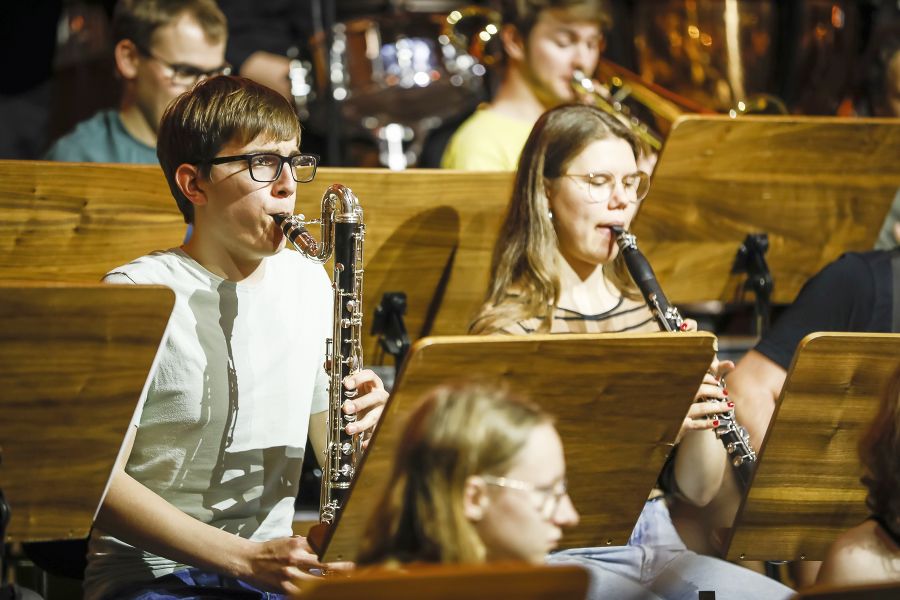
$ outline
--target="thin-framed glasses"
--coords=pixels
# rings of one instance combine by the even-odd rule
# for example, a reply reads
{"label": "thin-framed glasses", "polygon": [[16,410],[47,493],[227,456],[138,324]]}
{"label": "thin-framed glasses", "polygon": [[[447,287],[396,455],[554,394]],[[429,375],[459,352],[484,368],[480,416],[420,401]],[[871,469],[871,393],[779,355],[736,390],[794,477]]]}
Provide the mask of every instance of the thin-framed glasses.
{"label": "thin-framed glasses", "polygon": [[231,65],[227,63],[213,69],[205,70],[194,65],[183,63],[170,63],[149,50],[139,45],[134,44],[140,53],[159,63],[171,73],[170,78],[172,85],[184,87],[191,87],[199,81],[208,78],[220,75],[230,75],[232,71]]}
{"label": "thin-framed glasses", "polygon": [[215,165],[246,160],[251,178],[255,181],[263,183],[275,182],[280,176],[284,165],[289,164],[291,168],[291,173],[294,180],[299,183],[308,183],[314,179],[319,157],[313,154],[298,154],[286,157],[275,153],[256,153],[242,155],[218,157],[205,162],[209,165]]}
{"label": "thin-framed glasses", "polygon": [[541,516],[547,519],[551,519],[556,513],[562,500],[568,494],[567,485],[567,481],[564,479],[550,486],[539,486],[533,483],[504,477],[498,477],[490,475],[480,475],[487,484],[505,488],[535,493],[539,494],[542,498],[538,507]]}
{"label": "thin-framed glasses", "polygon": [[[608,172],[597,172],[599,173],[576,174],[567,174],[562,176],[584,181],[587,185],[588,193],[592,203],[600,203],[608,201],[613,194],[617,181],[616,177]],[[635,203],[639,202],[645,198],[649,190],[650,184],[650,178],[648,174],[642,171],[625,175],[620,179],[627,202]]]}

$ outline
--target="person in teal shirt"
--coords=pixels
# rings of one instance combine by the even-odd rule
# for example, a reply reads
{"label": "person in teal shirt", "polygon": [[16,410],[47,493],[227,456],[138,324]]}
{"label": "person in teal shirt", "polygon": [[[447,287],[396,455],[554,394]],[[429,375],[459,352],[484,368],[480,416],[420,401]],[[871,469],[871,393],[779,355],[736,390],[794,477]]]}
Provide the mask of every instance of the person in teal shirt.
{"label": "person in teal shirt", "polygon": [[175,97],[188,90],[201,79],[231,72],[224,57],[227,34],[226,19],[213,0],[120,0],[116,5],[112,25],[115,46],[114,55],[117,74],[122,83],[122,96],[118,108],[101,111],[76,126],[74,130],[56,141],[43,157],[48,160],[75,162],[100,162],[157,164],[156,143],[159,122],[165,108]]}
{"label": "person in teal shirt", "polygon": [[117,109],[107,109],[99,112],[90,118],[77,124],[74,130],[54,143],[45,156],[46,160],[73,162],[131,163],[140,164],[157,164],[156,148],[139,140],[128,132],[122,123]]}

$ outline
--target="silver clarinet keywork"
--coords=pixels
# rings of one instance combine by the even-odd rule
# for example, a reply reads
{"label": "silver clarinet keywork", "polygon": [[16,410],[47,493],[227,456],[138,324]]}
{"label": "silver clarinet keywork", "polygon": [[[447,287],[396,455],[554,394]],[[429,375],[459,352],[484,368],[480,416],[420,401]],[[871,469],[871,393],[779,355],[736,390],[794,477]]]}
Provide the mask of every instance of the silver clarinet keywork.
{"label": "silver clarinet keywork", "polygon": [[[288,239],[300,253],[315,261],[325,263],[333,254],[334,262],[332,283],[333,291],[333,326],[331,338],[326,341],[326,370],[329,376],[329,406],[327,418],[327,432],[320,503],[320,522],[331,525],[344,505],[362,452],[360,434],[346,434],[345,427],[356,420],[356,415],[343,415],[342,404],[358,395],[355,390],[345,390],[342,381],[362,368],[362,344],[363,248],[365,229],[362,209],[357,198],[349,188],[333,183],[322,197],[322,219],[306,221],[303,215],[274,215],[275,219]],[[313,224],[321,225],[322,241],[317,243],[305,227]]]}
{"label": "silver clarinet keywork", "polygon": [[[677,308],[669,303],[658,282],[652,268],[643,253],[638,249],[636,237],[622,228],[613,227],[618,246],[631,276],[643,296],[648,307],[658,323],[661,330],[673,332],[682,330],[683,320]],[[749,484],[756,461],[756,454],[751,445],[748,432],[736,422],[734,409],[715,415],[720,424],[715,430],[717,437],[722,441],[742,485],[745,489]],[[724,380],[720,380],[720,386],[724,387]]]}

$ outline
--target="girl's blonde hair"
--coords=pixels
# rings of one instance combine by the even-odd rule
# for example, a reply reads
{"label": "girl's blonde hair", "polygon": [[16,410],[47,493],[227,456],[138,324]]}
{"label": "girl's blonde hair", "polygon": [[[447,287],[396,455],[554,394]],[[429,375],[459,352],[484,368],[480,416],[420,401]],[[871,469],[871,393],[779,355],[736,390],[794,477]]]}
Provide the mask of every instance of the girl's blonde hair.
{"label": "girl's blonde hair", "polygon": [[550,417],[534,405],[512,397],[506,390],[477,385],[439,387],[427,396],[411,415],[404,431],[389,481],[369,521],[357,561],[361,565],[391,562],[478,563],[485,561],[485,549],[473,525],[464,515],[463,498],[467,477],[480,474],[503,475],[536,426],[551,422]]}
{"label": "girl's blonde hair", "polygon": [[[592,106],[580,104],[567,104],[549,110],[540,117],[529,136],[521,154],[515,179],[513,193],[493,254],[491,269],[492,276],[483,306],[470,327],[470,333],[482,333],[500,330],[517,322],[537,317],[543,319],[538,331],[549,332],[552,321],[552,309],[558,302],[560,294],[558,239],[549,212],[546,183],[563,175],[573,160],[593,142],[612,138],[627,141],[637,159],[640,153],[638,142],[627,128],[615,118]],[[611,283],[627,298],[640,299],[620,254],[614,260],[606,274]]]}

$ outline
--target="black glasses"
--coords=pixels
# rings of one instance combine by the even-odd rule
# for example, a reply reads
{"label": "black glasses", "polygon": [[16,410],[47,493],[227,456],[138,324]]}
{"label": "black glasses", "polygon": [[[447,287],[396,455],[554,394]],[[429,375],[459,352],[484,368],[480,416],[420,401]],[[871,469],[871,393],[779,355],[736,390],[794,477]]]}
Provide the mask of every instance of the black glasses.
{"label": "black glasses", "polygon": [[156,61],[165,67],[171,73],[170,78],[172,84],[177,86],[190,87],[202,80],[208,78],[221,75],[230,75],[232,71],[231,65],[227,63],[210,70],[205,70],[193,65],[182,63],[171,63],[158,56],[151,51],[139,45],[134,44],[140,53]]}
{"label": "black glasses", "polygon": [[266,183],[274,182],[280,177],[284,164],[289,164],[291,168],[291,173],[294,180],[299,183],[307,183],[312,181],[315,175],[319,157],[312,154],[299,154],[285,157],[275,153],[256,153],[234,156],[218,157],[205,162],[210,165],[215,165],[240,161],[247,161],[249,172],[252,179],[257,182]]}

